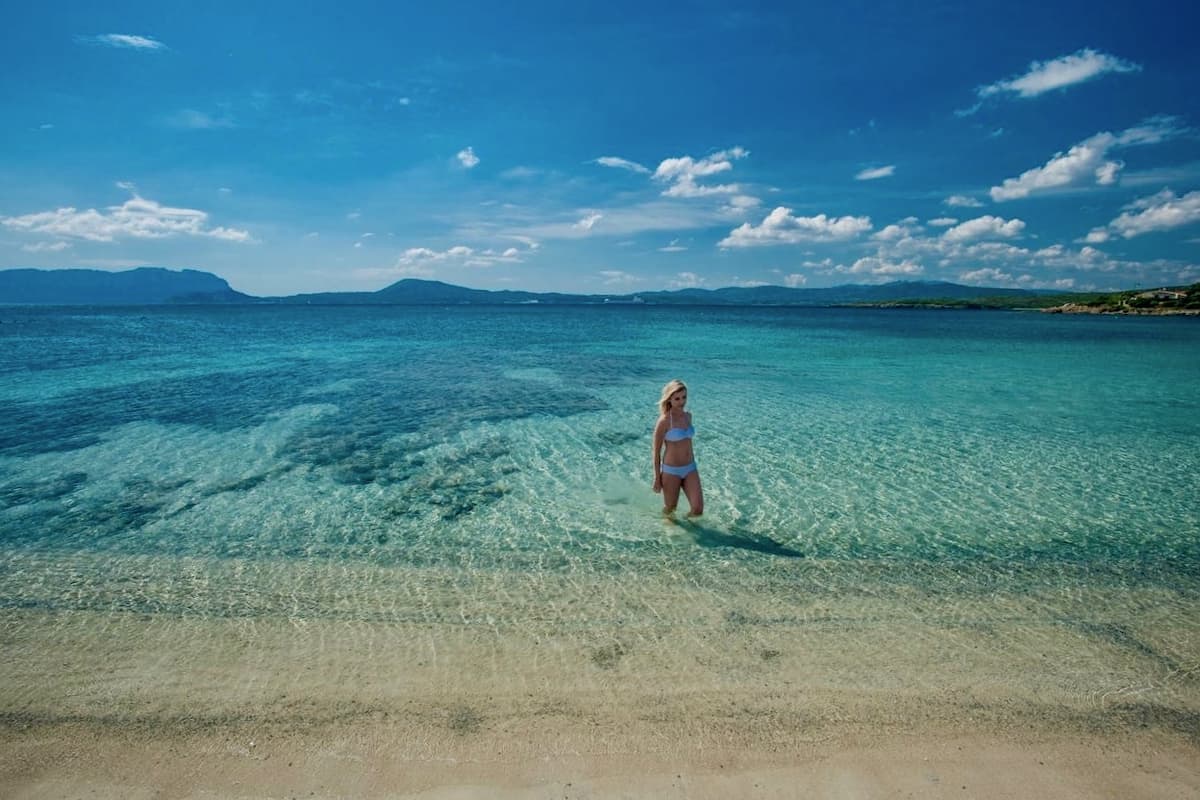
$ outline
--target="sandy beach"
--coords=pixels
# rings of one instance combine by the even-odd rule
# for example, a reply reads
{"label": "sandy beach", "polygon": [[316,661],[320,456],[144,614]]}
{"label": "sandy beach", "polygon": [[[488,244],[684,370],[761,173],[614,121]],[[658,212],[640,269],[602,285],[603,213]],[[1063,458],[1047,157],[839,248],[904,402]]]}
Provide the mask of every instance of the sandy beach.
{"label": "sandy beach", "polygon": [[[1159,732],[1084,734],[1012,728],[1005,731],[965,732],[948,723],[938,733],[927,727],[882,727],[875,733],[855,729],[867,722],[801,730],[789,746],[768,738],[760,746],[751,732],[736,745],[690,748],[691,752],[655,752],[668,731],[638,726],[624,733],[613,729],[608,747],[579,750],[578,728],[596,720],[537,721],[511,718],[503,730],[443,735],[395,724],[344,720],[304,732],[277,731],[273,725],[229,726],[203,733],[157,726],[154,732],[104,732],[84,722],[4,733],[0,794],[7,798],[276,797],[563,798],[891,797],[972,798],[1193,798],[1200,787],[1195,739]],[[422,758],[404,750],[403,739],[426,736],[443,740]],[[452,725],[453,711],[441,714]]]}
{"label": "sandy beach", "polygon": [[[237,566],[171,584],[139,581],[136,572],[110,573],[112,592],[141,585],[145,607],[177,605],[183,595],[209,615],[155,615],[137,611],[8,609],[0,619],[6,658],[0,669],[0,796],[10,798],[91,797],[973,797],[1186,798],[1200,792],[1200,696],[1196,682],[1196,619],[1177,613],[1189,596],[1103,585],[1057,598],[1000,587],[965,605],[938,611],[936,582],[887,583],[888,570],[847,593],[829,566],[800,561],[755,577],[731,567],[738,579],[679,586],[667,570],[579,577],[495,573],[466,578],[432,570],[395,569],[388,575],[342,574],[343,585],[385,586],[425,598],[423,620],[338,618],[349,599],[293,566],[279,564],[275,597],[261,597],[253,616],[211,614],[220,597],[242,597]],[[52,567],[29,561],[4,581],[49,585]],[[283,602],[332,612],[307,618],[273,616]],[[1099,609],[1137,609],[1137,618],[1119,618]],[[962,583],[982,575],[944,573]]]}

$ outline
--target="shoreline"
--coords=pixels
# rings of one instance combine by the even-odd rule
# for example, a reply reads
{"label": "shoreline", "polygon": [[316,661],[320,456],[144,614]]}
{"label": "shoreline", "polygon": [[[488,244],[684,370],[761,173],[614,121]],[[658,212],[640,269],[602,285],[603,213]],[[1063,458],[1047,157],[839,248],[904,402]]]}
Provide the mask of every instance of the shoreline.
{"label": "shoreline", "polygon": [[[1058,566],[1060,591],[1032,592],[1020,578],[998,583],[980,574],[967,604],[939,613],[950,572],[942,582],[895,583],[891,569],[854,591],[831,582],[822,592],[804,576],[830,575],[831,564],[782,562],[779,576],[742,576],[711,594],[685,589],[667,573],[599,574],[571,595],[568,575],[539,585],[542,593],[578,610],[539,619],[525,602],[502,608],[489,598],[516,590],[517,575],[482,575],[444,587],[445,576],[429,570],[387,570],[385,585],[415,589],[433,601],[424,614],[398,619],[287,617],[267,605],[254,616],[215,616],[201,595],[236,596],[238,570],[207,572],[205,586],[161,588],[195,597],[188,613],[76,608],[8,608],[0,613],[0,634],[10,659],[0,665],[0,795],[6,798],[93,797],[341,797],[500,798],[893,796],[902,789],[921,797],[1187,798],[1200,791],[1200,709],[1194,657],[1194,585],[1177,581],[1134,588],[1094,576],[1089,587],[1076,586]],[[319,581],[273,582],[279,601],[316,606]],[[24,561],[22,583],[40,580],[38,563]],[[169,595],[148,594],[150,606],[179,608]],[[130,576],[113,576],[112,591],[129,586]]]}
{"label": "shoreline", "polygon": [[[925,697],[859,699],[824,697],[824,716],[800,712],[782,697],[752,693],[733,697],[679,698],[680,703],[655,706],[647,696],[601,706],[556,695],[536,701],[490,697],[494,711],[478,718],[451,704],[417,705],[396,717],[381,708],[363,709],[317,723],[272,718],[237,722],[98,719],[23,724],[9,715],[0,719],[0,796],[25,800],[54,797],[327,797],[514,798],[685,797],[689,798],[829,796],[886,797],[902,791],[929,797],[1016,798],[1186,798],[1200,791],[1200,746],[1190,720],[1163,725],[1120,714],[1078,717],[1075,724],[1047,723],[1007,705]],[[725,705],[724,713],[702,713],[706,701]],[[631,700],[644,705],[630,725]]]}
{"label": "shoreline", "polygon": [[1132,316],[1200,316],[1200,309],[1158,308],[1118,308],[1120,309],[1072,304],[1068,303],[1064,305],[1040,309],[1036,309],[1044,313],[1059,314],[1121,315]]}

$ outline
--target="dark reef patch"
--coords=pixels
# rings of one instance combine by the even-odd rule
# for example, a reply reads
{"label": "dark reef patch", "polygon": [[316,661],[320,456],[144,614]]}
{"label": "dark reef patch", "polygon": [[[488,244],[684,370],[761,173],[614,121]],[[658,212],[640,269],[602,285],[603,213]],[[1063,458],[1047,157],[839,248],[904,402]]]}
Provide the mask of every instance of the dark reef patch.
{"label": "dark reef patch", "polygon": [[15,403],[0,423],[0,454],[19,456],[78,449],[98,443],[103,433],[124,424],[148,421],[160,423],[194,425],[221,432],[263,423],[271,414],[290,408],[305,387],[319,381],[320,369],[310,362],[300,362],[267,370],[211,373],[183,378],[171,378],[89,389],[47,401]]}
{"label": "dark reef patch", "polygon": [[88,476],[86,472],[74,471],[50,478],[11,482],[0,486],[0,507],[5,508],[59,499],[74,492],[87,482]]}

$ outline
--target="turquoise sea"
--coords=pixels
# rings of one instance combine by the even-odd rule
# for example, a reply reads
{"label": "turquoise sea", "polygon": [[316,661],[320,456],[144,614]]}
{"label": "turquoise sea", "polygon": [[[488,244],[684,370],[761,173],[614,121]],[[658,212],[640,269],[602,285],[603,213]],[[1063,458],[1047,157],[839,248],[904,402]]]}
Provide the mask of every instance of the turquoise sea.
{"label": "turquoise sea", "polygon": [[[0,630],[7,653],[0,675],[0,704],[7,715],[154,713],[219,706],[276,709],[281,694],[363,691],[381,704],[418,689],[465,693],[477,686],[601,690],[615,674],[635,684],[669,674],[697,691],[764,680],[786,668],[817,686],[844,691],[966,689],[1078,711],[1118,702],[1200,712],[1200,324],[1194,319],[911,310],[469,306],[445,307],[0,308]],[[651,486],[650,436],[660,387],[676,376],[688,384],[707,514],[698,522],[664,520]],[[311,680],[280,669],[323,653]],[[237,668],[236,691],[213,676]]]}

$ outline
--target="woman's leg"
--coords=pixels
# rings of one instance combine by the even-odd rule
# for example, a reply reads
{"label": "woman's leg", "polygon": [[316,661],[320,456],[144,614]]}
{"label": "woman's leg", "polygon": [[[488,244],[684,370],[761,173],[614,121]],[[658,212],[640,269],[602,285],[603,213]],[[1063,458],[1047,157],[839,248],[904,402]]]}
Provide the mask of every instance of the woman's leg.
{"label": "woman's leg", "polygon": [[[682,487],[690,506],[688,517],[694,517],[701,516],[704,510],[703,495],[700,478],[698,470],[694,470],[687,475],[682,481]],[[664,494],[665,492],[665,481],[664,483]],[[678,488],[677,490],[676,499],[678,495]]]}
{"label": "woman's leg", "polygon": [[673,514],[677,505],[683,479],[664,471],[661,476],[663,502],[664,504],[663,512],[666,514]]}

